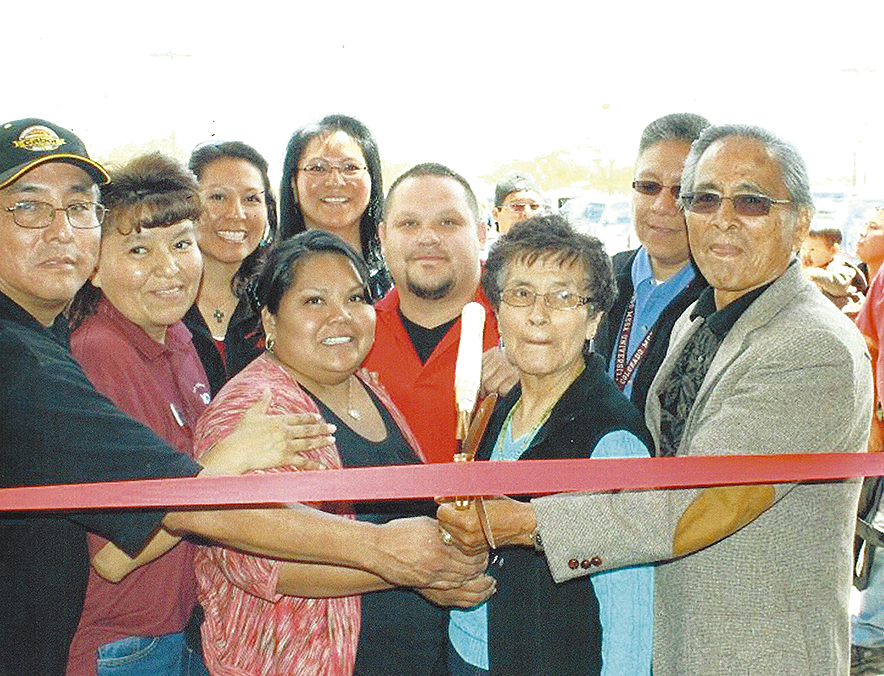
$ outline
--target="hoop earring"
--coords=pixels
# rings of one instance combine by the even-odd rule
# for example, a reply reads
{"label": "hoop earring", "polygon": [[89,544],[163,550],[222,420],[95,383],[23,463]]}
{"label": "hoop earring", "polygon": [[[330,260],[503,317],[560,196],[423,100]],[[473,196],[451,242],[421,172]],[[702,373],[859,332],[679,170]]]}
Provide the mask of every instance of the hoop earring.
{"label": "hoop earring", "polygon": [[267,352],[273,353],[275,348],[275,341],[273,337],[268,336],[265,341],[265,348]]}

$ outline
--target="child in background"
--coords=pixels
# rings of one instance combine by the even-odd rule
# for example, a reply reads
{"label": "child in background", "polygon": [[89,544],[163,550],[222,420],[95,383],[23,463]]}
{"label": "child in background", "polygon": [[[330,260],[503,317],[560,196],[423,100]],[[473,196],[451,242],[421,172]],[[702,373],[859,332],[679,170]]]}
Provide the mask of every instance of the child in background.
{"label": "child in background", "polygon": [[801,260],[806,276],[815,283],[819,290],[847,315],[853,317],[860,310],[868,284],[864,275],[840,250],[842,234],[838,228],[828,227],[826,228],[812,228],[801,248]]}

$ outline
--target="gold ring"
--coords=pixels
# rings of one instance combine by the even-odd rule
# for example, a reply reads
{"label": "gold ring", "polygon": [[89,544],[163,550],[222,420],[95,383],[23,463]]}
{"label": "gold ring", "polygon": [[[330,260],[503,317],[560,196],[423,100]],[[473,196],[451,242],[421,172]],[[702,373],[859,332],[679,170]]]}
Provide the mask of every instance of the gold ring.
{"label": "gold ring", "polygon": [[454,541],[453,537],[446,529],[441,529],[441,539],[445,545],[449,546],[453,545]]}

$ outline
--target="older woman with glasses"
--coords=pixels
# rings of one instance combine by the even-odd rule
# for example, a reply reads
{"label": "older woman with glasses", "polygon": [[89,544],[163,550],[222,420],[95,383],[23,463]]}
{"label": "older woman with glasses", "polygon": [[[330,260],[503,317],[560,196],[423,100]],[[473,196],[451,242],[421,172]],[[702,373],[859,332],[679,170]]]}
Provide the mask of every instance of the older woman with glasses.
{"label": "older woman with glasses", "polygon": [[370,131],[363,123],[349,116],[334,114],[300,128],[292,136],[287,147],[280,189],[280,236],[285,238],[308,229],[320,229],[337,235],[359,253],[368,266],[370,277],[369,287],[372,300],[377,300],[391,288],[392,282],[381,255],[378,233],[378,224],[382,215],[383,193],[381,167],[377,143]]}
{"label": "older woman with glasses", "polygon": [[[561,215],[544,215],[517,224],[491,248],[482,283],[495,311],[506,356],[519,372],[519,384],[496,406],[478,457],[487,460],[503,460],[629,456],[648,456],[649,437],[639,414],[607,377],[601,358],[585,351],[615,293],[610,261],[598,240],[575,232]],[[650,567],[608,572],[563,585],[555,584],[542,554],[528,547],[505,546],[495,551],[490,569],[497,580],[497,593],[486,603],[468,611],[452,611],[449,630],[452,646],[450,665],[452,676],[479,674],[534,675],[648,675],[650,670],[653,575]],[[493,501],[495,509],[488,509],[491,531],[505,541],[507,502]],[[444,527],[457,537],[456,523],[445,525],[454,508],[444,504],[438,511]]]}

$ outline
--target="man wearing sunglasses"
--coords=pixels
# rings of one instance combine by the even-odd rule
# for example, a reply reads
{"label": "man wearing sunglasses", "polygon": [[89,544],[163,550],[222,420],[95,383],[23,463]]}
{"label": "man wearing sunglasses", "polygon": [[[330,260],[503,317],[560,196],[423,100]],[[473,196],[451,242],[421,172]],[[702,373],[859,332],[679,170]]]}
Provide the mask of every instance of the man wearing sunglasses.
{"label": "man wearing sunglasses", "polygon": [[544,211],[545,207],[540,189],[532,177],[525,173],[513,173],[500,180],[496,185],[492,215],[496,223],[499,235],[504,235],[511,229],[514,224],[532,217]]}
{"label": "man wearing sunglasses", "polygon": [[703,116],[687,113],[675,113],[653,120],[642,132],[634,174],[632,206],[635,231],[641,245],[638,249],[619,253],[612,258],[618,290],[617,301],[600,326],[594,342],[594,350],[608,361],[608,373],[617,385],[639,410],[643,411],[648,388],[665,355],[672,326],[687,306],[693,303],[707,284],[691,262],[683,211],[678,204],[681,173],[691,144],[710,123]]}
{"label": "man wearing sunglasses", "polygon": [[[711,287],[675,322],[668,352],[647,395],[646,420],[660,455],[692,456],[851,452],[865,451],[872,401],[870,358],[857,328],[804,277],[796,254],[814,212],[804,162],[794,147],[759,127],[732,125],[707,128],[692,146],[682,175],[681,189],[692,256]],[[703,676],[723,674],[841,676],[848,673],[850,651],[848,613],[853,531],[859,488],[858,480],[547,496],[519,506],[497,544],[542,545],[554,578],[561,582],[599,570],[655,562],[654,676]],[[459,512],[442,505],[438,514],[445,528],[467,552],[483,538],[473,511]]]}

